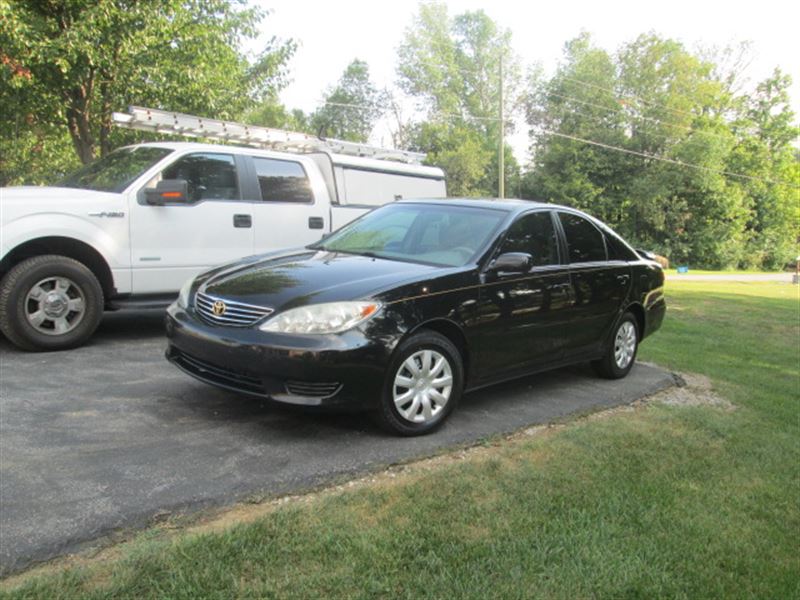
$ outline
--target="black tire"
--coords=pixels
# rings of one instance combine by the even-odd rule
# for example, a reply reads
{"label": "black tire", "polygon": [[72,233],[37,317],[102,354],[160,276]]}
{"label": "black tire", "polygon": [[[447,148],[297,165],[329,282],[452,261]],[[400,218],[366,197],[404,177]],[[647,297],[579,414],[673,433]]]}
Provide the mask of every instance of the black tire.
{"label": "black tire", "polygon": [[[0,282],[0,331],[14,344],[23,350],[36,351],[50,351],[67,349],[82,345],[89,339],[96,329],[102,317],[104,302],[103,291],[95,275],[80,262],[60,255],[44,255],[27,259],[14,266]],[[48,318],[37,327],[29,320],[28,315],[36,311],[36,300],[28,300],[28,294],[42,282],[56,278],[69,282],[69,286],[63,290],[63,298],[69,300],[80,299],[82,308],[78,311],[66,306],[63,318]],[[65,327],[64,334],[57,331],[59,326]],[[48,332],[48,325],[52,325],[52,330]]]}
{"label": "black tire", "polygon": [[[387,371],[377,416],[381,426],[390,432],[404,436],[414,436],[427,434],[440,427],[457,405],[462,393],[464,380],[463,359],[458,349],[449,339],[438,333],[426,330],[422,330],[403,341],[395,351]],[[436,414],[422,422],[414,422],[403,415],[395,404],[394,397],[396,389],[404,389],[395,387],[395,378],[404,371],[404,363],[415,354],[430,350],[447,361],[447,366],[442,365],[440,376],[447,377],[447,368],[449,368],[452,380],[448,397]],[[434,391],[440,394],[446,388],[439,388]],[[437,400],[427,400],[438,407]]]}
{"label": "black tire", "polygon": [[[617,323],[615,327],[604,355],[601,359],[592,362],[592,366],[599,376],[609,379],[619,379],[625,377],[633,367],[638,349],[640,334],[637,320],[632,313],[626,311]],[[618,361],[618,353],[624,344],[625,339],[631,339],[625,332],[632,332],[633,336],[633,347],[632,352],[625,353],[628,362],[623,361],[623,367]]]}

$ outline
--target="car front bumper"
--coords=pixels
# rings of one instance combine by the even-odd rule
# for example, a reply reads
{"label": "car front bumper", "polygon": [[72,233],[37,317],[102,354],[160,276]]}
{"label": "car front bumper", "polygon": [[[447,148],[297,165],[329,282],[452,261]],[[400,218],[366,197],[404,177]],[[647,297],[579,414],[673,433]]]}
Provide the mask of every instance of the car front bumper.
{"label": "car front bumper", "polygon": [[378,340],[358,328],[341,334],[323,335],[290,335],[263,332],[256,327],[222,327],[209,325],[174,303],[167,311],[166,328],[168,343],[166,358],[174,365],[188,374],[211,385],[245,394],[296,405],[365,408],[378,406],[385,374],[395,341],[382,336]]}

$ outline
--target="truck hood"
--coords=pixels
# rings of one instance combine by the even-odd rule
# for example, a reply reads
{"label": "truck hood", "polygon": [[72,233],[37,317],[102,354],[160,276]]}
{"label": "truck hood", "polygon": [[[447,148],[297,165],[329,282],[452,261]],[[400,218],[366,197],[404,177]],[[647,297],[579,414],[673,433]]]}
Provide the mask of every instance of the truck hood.
{"label": "truck hood", "polygon": [[121,195],[116,193],[95,191],[91,190],[65,187],[45,186],[17,186],[0,188],[0,201],[3,205],[10,204],[31,203],[32,201],[41,202],[54,202],[95,201],[106,199],[118,199]]}
{"label": "truck hood", "polygon": [[49,187],[25,186],[0,188],[0,224],[6,226],[17,220],[36,215],[68,215],[87,220],[90,212],[101,212],[105,211],[125,214],[127,206],[124,195],[114,193],[62,187]]}
{"label": "truck hood", "polygon": [[316,303],[370,298],[384,290],[435,276],[446,269],[432,266],[349,254],[304,249],[235,264],[215,273],[199,287],[200,291],[219,297],[253,305],[270,307],[276,310],[281,310]]}

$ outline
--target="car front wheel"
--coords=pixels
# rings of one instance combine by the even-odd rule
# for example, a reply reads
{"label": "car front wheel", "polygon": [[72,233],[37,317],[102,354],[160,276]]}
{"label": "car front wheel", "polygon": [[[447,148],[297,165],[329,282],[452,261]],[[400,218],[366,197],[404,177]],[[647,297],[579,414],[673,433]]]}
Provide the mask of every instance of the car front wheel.
{"label": "car front wheel", "polygon": [[405,436],[413,436],[429,433],[440,426],[456,406],[463,390],[463,362],[459,351],[447,338],[433,331],[423,331],[413,335],[400,344],[388,369],[378,414],[381,424],[390,431]]}
{"label": "car front wheel", "polygon": [[60,255],[45,255],[27,259],[14,266],[0,282],[0,329],[11,342],[25,350],[44,351],[61,350],[81,345],[92,335],[101,320],[103,308],[103,292],[98,280],[90,270],[78,261]]}

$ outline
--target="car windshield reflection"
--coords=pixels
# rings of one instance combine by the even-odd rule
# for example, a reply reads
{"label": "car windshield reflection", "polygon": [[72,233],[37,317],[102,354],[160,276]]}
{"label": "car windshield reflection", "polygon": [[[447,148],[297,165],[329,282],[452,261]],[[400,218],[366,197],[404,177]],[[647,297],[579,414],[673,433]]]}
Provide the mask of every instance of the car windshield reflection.
{"label": "car windshield reflection", "polygon": [[450,206],[443,204],[424,204],[405,203],[386,206],[371,212],[309,248],[439,266],[463,266],[471,261],[493,235],[507,214],[505,211],[474,207]]}

